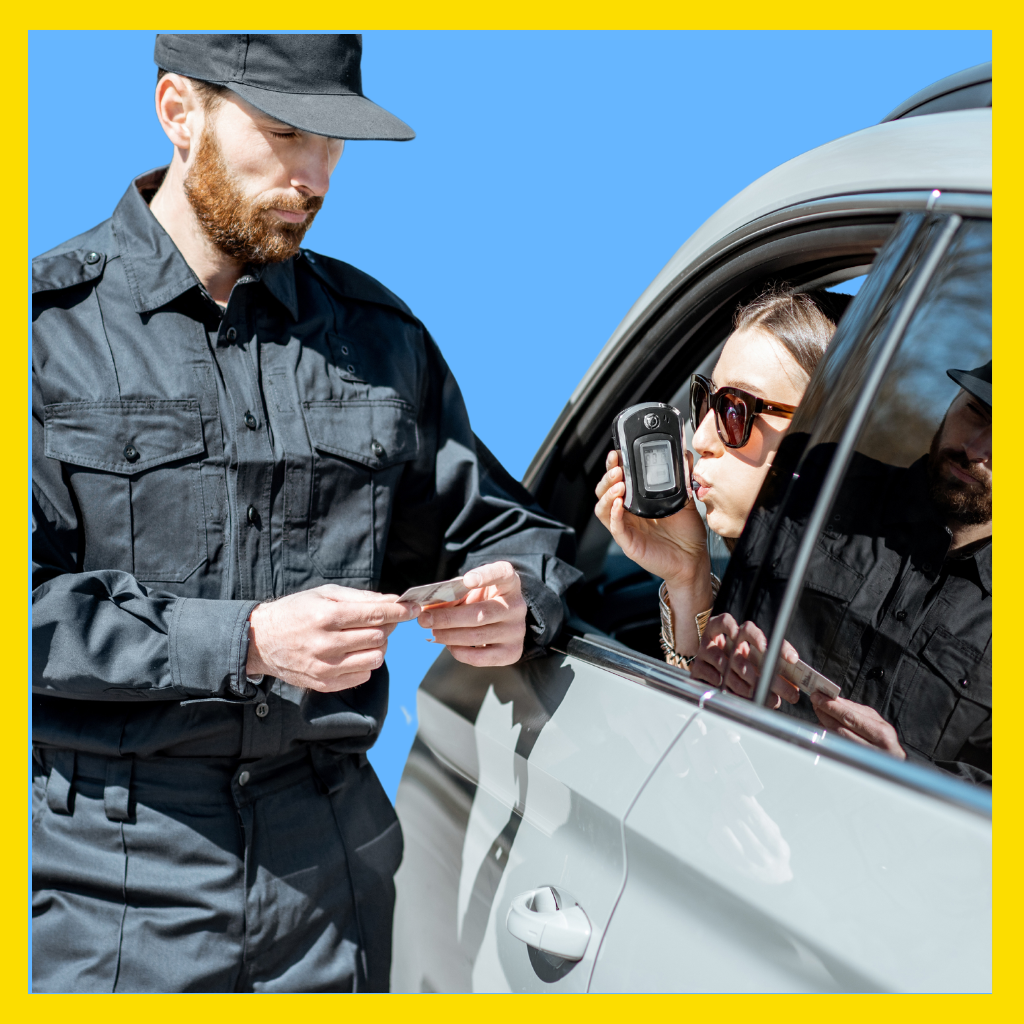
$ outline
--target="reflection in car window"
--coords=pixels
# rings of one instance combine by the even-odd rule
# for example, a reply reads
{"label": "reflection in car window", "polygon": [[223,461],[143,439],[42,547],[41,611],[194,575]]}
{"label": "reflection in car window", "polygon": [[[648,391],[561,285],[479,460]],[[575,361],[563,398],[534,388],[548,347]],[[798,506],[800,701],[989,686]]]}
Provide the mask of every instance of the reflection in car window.
{"label": "reflection in car window", "polygon": [[[898,747],[909,759],[929,762],[979,782],[991,778],[991,222],[967,221],[962,225],[929,284],[888,367],[810,561],[786,636],[802,659],[841,687],[841,709],[863,709],[895,731]],[[836,337],[792,425],[787,472],[768,479],[734,556],[716,608],[771,630],[810,511],[878,341],[899,304],[901,288],[935,232],[926,224],[913,226],[907,218],[902,228],[916,230],[901,252],[889,251],[891,281],[867,282],[850,315],[860,306],[861,332]],[[821,700],[802,695],[783,710],[842,732],[840,721],[823,711]]]}

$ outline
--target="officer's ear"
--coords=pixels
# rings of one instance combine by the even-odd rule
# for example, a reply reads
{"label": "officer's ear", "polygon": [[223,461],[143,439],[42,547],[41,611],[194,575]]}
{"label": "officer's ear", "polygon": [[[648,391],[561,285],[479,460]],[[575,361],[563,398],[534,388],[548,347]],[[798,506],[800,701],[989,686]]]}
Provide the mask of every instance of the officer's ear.
{"label": "officer's ear", "polygon": [[157,116],[165,133],[176,149],[180,151],[182,159],[187,159],[190,150],[198,136],[203,112],[202,104],[192,82],[186,77],[173,73],[164,73],[156,84],[155,103]]}

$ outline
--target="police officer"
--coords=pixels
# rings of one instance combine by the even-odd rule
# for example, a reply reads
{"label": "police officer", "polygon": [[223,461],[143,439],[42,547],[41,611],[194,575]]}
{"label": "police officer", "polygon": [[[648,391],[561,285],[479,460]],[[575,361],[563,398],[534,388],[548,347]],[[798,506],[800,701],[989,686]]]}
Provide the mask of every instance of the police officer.
{"label": "police officer", "polygon": [[[354,267],[300,248],[347,139],[412,139],[411,128],[362,96],[359,37],[353,35],[158,35],[156,112],[173,148],[171,164],[135,179],[109,220],[36,259],[33,265],[33,973],[37,991],[379,991],[388,988],[393,882],[402,846],[398,821],[365,756],[382,726],[387,706],[386,638],[397,622],[415,617],[460,661],[478,666],[510,664],[551,640],[562,619],[561,593],[574,579],[572,533],[545,515],[474,437],[458,387],[428,332],[398,297]],[[462,573],[472,591],[460,608],[430,612],[396,599],[406,587]]]}

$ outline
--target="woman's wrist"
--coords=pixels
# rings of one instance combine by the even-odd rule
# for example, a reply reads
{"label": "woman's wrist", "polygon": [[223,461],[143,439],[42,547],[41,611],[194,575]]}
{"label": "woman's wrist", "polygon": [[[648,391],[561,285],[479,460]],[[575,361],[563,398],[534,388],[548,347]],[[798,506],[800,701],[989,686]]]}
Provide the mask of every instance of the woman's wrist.
{"label": "woman's wrist", "polygon": [[705,593],[705,587],[672,591],[665,585],[662,591],[671,625],[671,634],[672,645],[676,654],[689,658],[697,653],[701,641],[699,622],[706,619],[712,607],[714,598],[709,571]]}
{"label": "woman's wrist", "polygon": [[711,606],[713,596],[711,578],[711,565],[709,556],[705,553],[701,559],[695,560],[694,565],[674,574],[663,576],[669,597],[674,606],[684,607],[694,606],[694,614]]}

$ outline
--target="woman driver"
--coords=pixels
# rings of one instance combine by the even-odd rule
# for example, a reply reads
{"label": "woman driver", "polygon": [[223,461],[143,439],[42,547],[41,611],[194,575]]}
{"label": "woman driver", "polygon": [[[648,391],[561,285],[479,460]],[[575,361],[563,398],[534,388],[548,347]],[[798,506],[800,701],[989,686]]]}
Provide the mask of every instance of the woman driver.
{"label": "woman driver", "polygon": [[[732,331],[715,366],[711,380],[695,375],[691,383],[692,446],[697,458],[692,477],[696,497],[705,504],[708,525],[732,549],[740,535],[774,457],[815,368],[836,328],[808,295],[773,291],[736,310]],[[596,514],[628,557],[661,579],[662,645],[669,663],[688,665],[696,655],[720,583],[711,573],[705,526],[693,502],[674,515],[660,520],[639,518],[623,509],[625,486],[616,451],[607,455],[606,470],[596,489]],[[738,640],[763,646],[763,636],[751,622],[739,629]],[[777,677],[773,690],[793,704],[800,697],[796,688]],[[730,672],[726,684],[742,696],[750,696],[752,684]]]}

